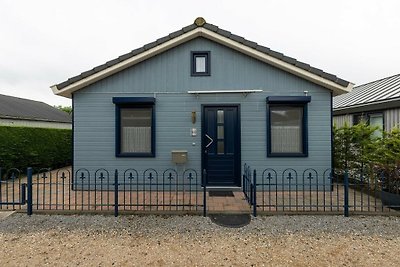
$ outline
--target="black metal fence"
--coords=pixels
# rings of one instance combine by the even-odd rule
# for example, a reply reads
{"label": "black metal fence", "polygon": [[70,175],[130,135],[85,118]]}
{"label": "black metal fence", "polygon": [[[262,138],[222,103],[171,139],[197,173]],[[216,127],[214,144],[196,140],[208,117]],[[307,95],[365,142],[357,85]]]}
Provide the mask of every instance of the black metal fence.
{"label": "black metal fence", "polygon": [[269,168],[262,170],[259,175],[256,170],[251,171],[250,166],[246,164],[243,173],[243,190],[245,197],[251,206],[253,215],[256,216],[260,213],[328,213],[343,214],[348,217],[351,214],[378,214],[389,213],[400,215],[397,211],[400,210],[400,192],[390,193],[385,190],[388,187],[393,188],[397,186],[399,190],[398,180],[395,180],[383,173],[376,173],[368,175],[361,173],[354,173],[350,174],[347,172],[334,174],[330,168],[319,172],[315,169],[309,168],[299,173],[299,172],[291,168],[280,170]]}
{"label": "black metal fence", "polygon": [[[202,176],[193,169],[188,169],[179,173],[173,169],[158,171],[154,169],[148,169],[141,171],[135,169],[117,170],[99,169],[95,170],[79,169],[73,173],[68,169],[55,170],[41,169],[33,171],[30,167],[25,174],[16,168],[5,171],[0,169],[0,202],[0,210],[26,210],[27,214],[40,211],[73,212],[110,212],[116,216],[120,213],[138,213],[142,212],[161,213],[194,213],[207,215],[207,188],[205,184],[207,173],[204,169]],[[310,168],[300,171],[290,168],[280,170],[268,168],[259,171],[244,164],[242,186],[244,198],[247,202],[253,215],[263,214],[320,213],[343,214],[347,217],[351,214],[387,214],[400,215],[400,187],[399,180],[380,172],[367,175],[360,173],[332,173],[332,169],[318,170]]]}
{"label": "black metal fence", "polygon": [[252,208],[252,210],[255,217],[257,213],[256,208],[257,208],[256,197],[256,182],[257,176],[256,177],[256,172],[254,169],[254,174],[252,175],[250,166],[246,164],[244,164],[243,175],[243,187],[242,187],[245,199]]}
{"label": "black metal fence", "polygon": [[[179,174],[175,169],[169,169],[159,172],[154,169],[147,169],[141,172],[135,169],[128,169],[121,172],[117,170],[109,171],[105,169],[99,169],[92,171],[85,169],[77,169],[73,176],[68,168],[55,171],[47,169],[36,170],[34,176],[32,168],[28,168],[26,176],[18,169],[10,169],[5,174],[5,179],[0,180],[0,209],[26,209],[28,214],[41,210],[52,211],[111,211],[116,217],[121,212],[144,212],[148,211],[157,212],[201,213],[206,216],[206,187],[201,178],[194,169],[188,169]],[[2,176],[0,168],[0,177]]]}

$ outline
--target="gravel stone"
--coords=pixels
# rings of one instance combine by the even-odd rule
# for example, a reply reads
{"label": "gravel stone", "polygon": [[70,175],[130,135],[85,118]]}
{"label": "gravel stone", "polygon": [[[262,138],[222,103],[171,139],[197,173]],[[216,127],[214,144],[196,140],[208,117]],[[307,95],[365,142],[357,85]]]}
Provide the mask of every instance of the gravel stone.
{"label": "gravel stone", "polygon": [[354,216],[347,218],[340,216],[269,216],[253,218],[250,224],[242,228],[224,228],[212,223],[210,219],[198,216],[121,216],[117,218],[109,216],[89,215],[64,216],[58,215],[28,215],[16,213],[0,221],[1,266],[141,266],[145,265],[156,266],[339,266],[400,266],[400,217],[372,217]]}

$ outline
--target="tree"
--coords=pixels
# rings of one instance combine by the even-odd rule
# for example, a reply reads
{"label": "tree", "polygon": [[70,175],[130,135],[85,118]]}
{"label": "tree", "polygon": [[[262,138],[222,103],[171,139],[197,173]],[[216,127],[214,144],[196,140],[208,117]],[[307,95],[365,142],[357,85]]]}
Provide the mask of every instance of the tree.
{"label": "tree", "polygon": [[69,113],[67,114],[72,114],[73,110],[71,106],[63,106],[59,105],[57,106],[53,106],[56,108],[60,110]]}

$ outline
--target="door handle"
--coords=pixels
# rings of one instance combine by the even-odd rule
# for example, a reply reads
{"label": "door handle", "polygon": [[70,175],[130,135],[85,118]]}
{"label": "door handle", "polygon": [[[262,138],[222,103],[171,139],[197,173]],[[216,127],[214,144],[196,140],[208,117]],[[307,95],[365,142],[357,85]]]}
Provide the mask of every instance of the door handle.
{"label": "door handle", "polygon": [[212,144],[214,140],[207,134],[204,135],[209,139],[209,143],[204,147],[207,148]]}

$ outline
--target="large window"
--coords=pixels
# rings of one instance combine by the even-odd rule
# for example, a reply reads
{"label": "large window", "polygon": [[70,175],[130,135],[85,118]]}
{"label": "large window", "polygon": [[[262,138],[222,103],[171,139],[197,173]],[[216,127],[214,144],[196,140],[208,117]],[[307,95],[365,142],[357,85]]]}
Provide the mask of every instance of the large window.
{"label": "large window", "polygon": [[268,156],[271,157],[277,156],[284,157],[303,157],[308,155],[307,107],[307,103],[311,101],[311,97],[307,96],[291,97],[267,97],[268,111],[267,118],[267,126],[268,130],[267,137],[268,142],[267,147]]}
{"label": "large window", "polygon": [[116,157],[155,157],[155,133],[154,106],[155,100],[154,98],[128,97],[116,97],[112,99],[116,107]]}

